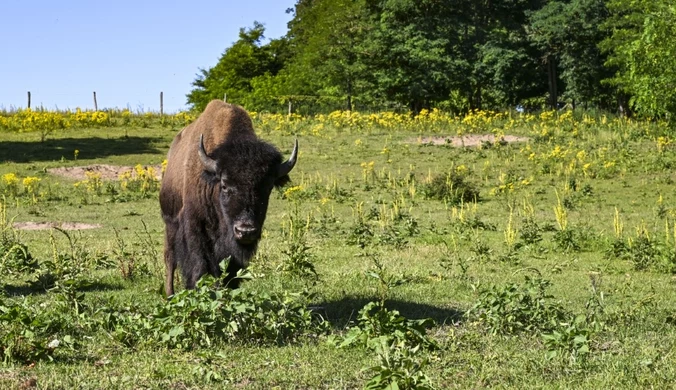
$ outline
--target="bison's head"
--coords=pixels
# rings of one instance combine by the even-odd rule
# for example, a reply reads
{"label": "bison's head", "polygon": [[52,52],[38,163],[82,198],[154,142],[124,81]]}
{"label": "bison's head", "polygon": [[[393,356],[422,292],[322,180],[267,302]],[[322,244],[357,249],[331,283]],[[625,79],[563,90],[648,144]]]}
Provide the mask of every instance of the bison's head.
{"label": "bison's head", "polygon": [[246,247],[255,246],[260,238],[267,211],[270,193],[275,186],[282,186],[289,181],[288,173],[292,170],[296,162],[298,149],[297,139],[290,158],[282,163],[282,155],[274,146],[256,139],[250,139],[235,141],[228,141],[218,147],[209,156],[205,150],[201,135],[198,152],[208,182],[214,185],[223,218],[228,226],[229,234],[239,245]]}

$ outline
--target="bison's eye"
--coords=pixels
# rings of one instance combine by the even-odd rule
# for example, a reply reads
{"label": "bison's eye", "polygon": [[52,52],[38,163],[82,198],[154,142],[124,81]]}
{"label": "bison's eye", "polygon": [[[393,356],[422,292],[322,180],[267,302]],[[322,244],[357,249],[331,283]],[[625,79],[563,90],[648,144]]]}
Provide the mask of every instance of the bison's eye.
{"label": "bison's eye", "polygon": [[233,187],[231,187],[223,185],[221,188],[222,193],[227,196],[231,196],[233,195],[235,191]]}

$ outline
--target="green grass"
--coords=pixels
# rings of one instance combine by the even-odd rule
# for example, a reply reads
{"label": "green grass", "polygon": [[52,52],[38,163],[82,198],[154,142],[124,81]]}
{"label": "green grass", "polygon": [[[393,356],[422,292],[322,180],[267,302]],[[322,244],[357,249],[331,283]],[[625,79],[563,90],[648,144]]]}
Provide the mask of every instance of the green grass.
{"label": "green grass", "polygon": [[[676,382],[676,280],[668,260],[675,247],[676,196],[673,190],[675,149],[656,152],[652,126],[642,132],[598,130],[576,135],[554,129],[554,141],[530,141],[533,152],[548,156],[556,144],[572,151],[566,157],[529,160],[523,143],[479,150],[416,144],[417,134],[406,132],[359,134],[329,129],[324,136],[299,136],[300,156],[290,184],[302,188],[273,193],[260,249],[250,268],[257,277],[241,287],[254,293],[295,292],[306,288],[314,294],[309,305],[329,323],[328,335],[340,336],[354,323],[362,306],[385,296],[387,307],[410,319],[432,318],[436,324],[427,332],[440,348],[416,353],[415,359],[430,358],[423,370],[436,388],[603,388],[670,387]],[[101,223],[103,228],[69,233],[91,258],[110,262],[110,267],[94,267],[94,259],[86,263],[85,277],[92,285],[83,288],[84,318],[75,320],[76,348],[56,350],[53,361],[44,358],[34,364],[8,360],[0,370],[0,388],[18,388],[34,377],[39,388],[341,388],[362,388],[374,374],[363,369],[377,365],[377,354],[365,346],[339,349],[327,343],[328,334],[306,335],[280,343],[217,340],[211,348],[173,349],[153,341],[126,347],[100,326],[85,326],[103,305],[136,306],[144,314],[161,304],[163,228],[156,191],[145,198],[133,193],[125,202],[113,201],[110,195],[91,196],[86,205],[74,190],[73,181],[46,174],[47,168],[105,163],[114,165],[161,164],[176,130],[149,128],[67,130],[55,133],[42,144],[31,134],[0,133],[0,191],[6,190],[1,180],[4,173],[39,177],[42,195],[33,206],[26,196],[7,197],[7,215],[17,221],[59,221]],[[523,285],[525,275],[535,276],[535,268],[551,285],[547,291],[566,312],[585,315],[589,299],[602,296],[597,328],[590,336],[588,357],[571,362],[569,353],[550,359],[539,330],[507,334],[491,332],[485,323],[463,316],[490,286]],[[456,170],[465,172],[465,180],[480,189],[480,200],[475,204],[458,204],[424,198],[423,187],[430,178]],[[616,208],[623,224],[622,242],[636,242],[642,226],[661,255],[644,270],[637,271],[629,257],[618,258],[606,254],[616,240],[613,223]],[[24,294],[35,309],[64,314],[65,308],[57,303],[57,294],[30,287],[31,274],[0,276],[6,302],[18,302]],[[289,247],[289,217],[303,221],[308,255],[320,279],[296,276],[290,271],[283,252]],[[53,257],[51,234],[61,254],[69,251],[68,239],[57,231],[22,231],[21,240],[42,265]],[[555,241],[557,192],[567,213],[568,227],[579,250],[563,250]],[[526,246],[519,237],[529,212],[524,204],[532,206],[532,219],[538,224],[542,240]],[[124,279],[117,260],[133,258],[147,269],[132,280]],[[581,164],[566,173],[566,168],[579,150],[585,150],[598,171],[584,175]],[[273,133],[261,135],[289,155],[294,137]],[[353,243],[360,211],[372,237],[364,237],[364,249]],[[385,291],[373,276],[375,256],[382,265],[382,274],[395,282]],[[509,248],[504,239],[511,211],[517,246]],[[516,184],[513,191],[490,193],[509,180]],[[520,127],[511,132],[531,136],[530,128]],[[127,249],[121,256],[116,231]],[[603,168],[604,162],[613,160],[616,168]]]}

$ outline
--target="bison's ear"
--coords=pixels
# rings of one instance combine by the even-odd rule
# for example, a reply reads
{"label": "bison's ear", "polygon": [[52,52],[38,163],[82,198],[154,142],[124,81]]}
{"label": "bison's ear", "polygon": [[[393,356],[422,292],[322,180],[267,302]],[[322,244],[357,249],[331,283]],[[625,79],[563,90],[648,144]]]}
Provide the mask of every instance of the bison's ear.
{"label": "bison's ear", "polygon": [[279,177],[278,177],[274,183],[274,186],[280,188],[284,186],[290,182],[290,178],[288,175],[284,175]]}

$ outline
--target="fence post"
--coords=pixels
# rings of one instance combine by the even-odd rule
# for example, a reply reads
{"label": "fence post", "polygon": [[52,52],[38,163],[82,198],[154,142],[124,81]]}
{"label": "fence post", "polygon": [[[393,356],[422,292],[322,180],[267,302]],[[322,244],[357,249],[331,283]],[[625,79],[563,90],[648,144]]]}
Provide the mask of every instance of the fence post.
{"label": "fence post", "polygon": [[163,113],[163,92],[160,92],[160,114],[162,117]]}
{"label": "fence post", "polygon": [[98,111],[98,107],[97,102],[96,92],[94,90],[93,94],[93,98],[95,111]]}
{"label": "fence post", "polygon": [[30,109],[31,105],[31,92],[29,91],[27,91],[27,100],[28,98],[27,108]]}
{"label": "fence post", "polygon": [[291,116],[292,112],[292,103],[291,99],[289,99],[288,104],[288,115]]}
{"label": "fence post", "polygon": [[225,92],[223,101],[227,103],[227,92],[226,94]]}

